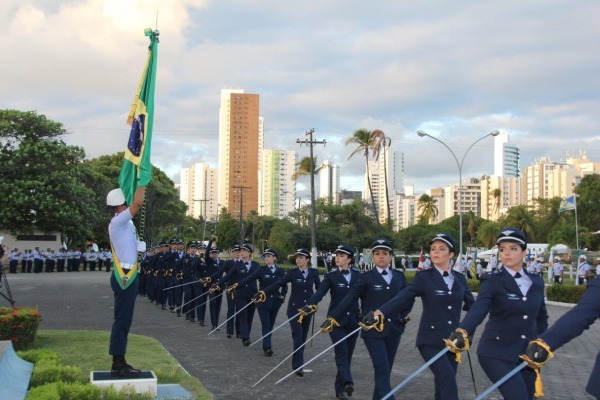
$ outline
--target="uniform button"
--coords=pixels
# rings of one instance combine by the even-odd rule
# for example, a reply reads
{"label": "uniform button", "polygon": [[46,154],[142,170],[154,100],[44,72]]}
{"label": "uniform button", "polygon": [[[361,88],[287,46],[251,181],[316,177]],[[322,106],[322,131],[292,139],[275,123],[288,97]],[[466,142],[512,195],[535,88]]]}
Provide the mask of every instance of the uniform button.
{"label": "uniform button", "polygon": [[391,288],[389,286],[385,288],[388,290]]}
{"label": "uniform button", "polygon": [[391,322],[391,319],[390,318],[386,319],[389,321],[387,322]]}
{"label": "uniform button", "polygon": [[500,340],[500,338],[498,337],[496,337],[496,340]]}
{"label": "uniform button", "polygon": [[452,321],[448,321],[448,324],[452,324]]}
{"label": "uniform button", "polygon": [[523,297],[522,300],[525,301],[527,300],[527,297]]}
{"label": "uniform button", "polygon": [[450,291],[448,291],[448,294],[451,295],[453,293]]}
{"label": "uniform button", "polygon": [[525,335],[521,335],[521,339],[526,339],[526,336]]}
{"label": "uniform button", "polygon": [[431,329],[434,329],[435,327],[436,326],[431,326]]}
{"label": "uniform button", "polygon": [[523,319],[528,319],[528,317],[529,316],[525,315],[524,314]]}
{"label": "uniform button", "polygon": [[351,313],[347,312],[347,316],[348,315]]}
{"label": "uniform button", "polygon": [[450,305],[449,304],[448,309],[452,309],[452,306]]}

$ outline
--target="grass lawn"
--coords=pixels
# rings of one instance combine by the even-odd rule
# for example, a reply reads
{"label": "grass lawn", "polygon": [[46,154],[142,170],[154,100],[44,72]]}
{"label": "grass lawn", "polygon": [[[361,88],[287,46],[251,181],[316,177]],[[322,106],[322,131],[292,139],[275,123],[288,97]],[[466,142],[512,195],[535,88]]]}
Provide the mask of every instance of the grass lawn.
{"label": "grass lawn", "polygon": [[[80,378],[82,382],[89,382],[90,371],[108,371],[111,365],[112,359],[107,353],[110,336],[110,332],[96,331],[39,330],[33,348],[50,350],[58,353],[59,364],[81,367],[82,373]],[[142,370],[153,370],[158,378],[158,383],[175,383],[179,384],[191,393],[195,399],[213,399],[212,395],[205,389],[198,379],[189,375],[156,339],[144,336],[129,334],[127,352],[127,359],[128,363]]]}

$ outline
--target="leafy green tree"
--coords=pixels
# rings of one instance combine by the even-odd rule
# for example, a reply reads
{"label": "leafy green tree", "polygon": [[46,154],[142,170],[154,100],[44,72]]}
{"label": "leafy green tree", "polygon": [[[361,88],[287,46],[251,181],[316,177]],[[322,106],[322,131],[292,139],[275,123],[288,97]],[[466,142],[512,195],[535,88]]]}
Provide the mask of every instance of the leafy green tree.
{"label": "leafy green tree", "polygon": [[498,234],[501,229],[497,222],[491,221],[482,222],[477,231],[477,237],[479,241],[483,244],[483,246],[490,249],[495,246]]}
{"label": "leafy green tree", "polygon": [[537,221],[534,213],[527,205],[519,205],[510,208],[507,213],[500,220],[500,224],[504,227],[510,226],[521,230],[526,236],[529,242],[535,242],[537,239],[536,235],[537,231]]}
{"label": "leafy green tree", "polygon": [[351,159],[355,155],[361,153],[365,156],[365,160],[367,180],[372,204],[373,210],[377,224],[380,224],[378,212],[378,209],[375,203],[375,199],[371,183],[369,169],[369,154],[373,146],[373,140],[371,136],[371,131],[364,129],[360,129],[355,131],[351,137],[346,140],[346,145],[353,144],[357,146],[347,159]]}
{"label": "leafy green tree", "polygon": [[[589,174],[584,176],[579,184],[574,190],[577,195],[577,207],[578,219],[580,226],[588,226],[592,233],[600,229],[600,174]],[[566,215],[567,213],[562,213]]]}
{"label": "leafy green tree", "polygon": [[82,172],[78,165],[85,157],[84,150],[79,147],[66,145],[60,138],[66,131],[60,123],[49,120],[43,115],[39,115],[34,111],[26,112],[15,110],[0,110],[0,189],[3,205],[0,209],[0,226],[14,234],[23,233],[31,233],[36,229],[45,232],[61,232],[69,245],[74,243],[82,244],[85,237],[89,235],[97,211],[94,194],[82,181]]}

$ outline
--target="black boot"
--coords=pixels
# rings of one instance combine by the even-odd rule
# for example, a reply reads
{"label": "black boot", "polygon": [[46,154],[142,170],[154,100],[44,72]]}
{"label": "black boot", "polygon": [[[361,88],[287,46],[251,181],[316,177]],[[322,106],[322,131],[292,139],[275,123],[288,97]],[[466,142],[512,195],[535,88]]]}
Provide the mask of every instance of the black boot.
{"label": "black boot", "polygon": [[113,361],[111,371],[111,375],[114,377],[136,377],[140,375],[140,370],[134,368],[127,364],[124,356],[113,356]]}

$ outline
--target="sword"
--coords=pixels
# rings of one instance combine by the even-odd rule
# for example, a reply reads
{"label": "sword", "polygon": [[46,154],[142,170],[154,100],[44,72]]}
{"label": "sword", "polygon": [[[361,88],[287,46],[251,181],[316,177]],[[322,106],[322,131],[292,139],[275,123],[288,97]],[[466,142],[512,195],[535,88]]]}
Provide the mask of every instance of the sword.
{"label": "sword", "polygon": [[249,346],[250,347],[262,340],[264,338],[273,333],[282,327],[286,324],[300,315],[300,313],[298,313],[296,314],[287,320],[282,323],[278,326],[269,332],[258,339]]}
{"label": "sword", "polygon": [[474,387],[475,395],[478,396],[478,393],[475,380],[472,364],[470,355],[469,350],[466,350],[468,358],[469,364],[472,380]]}
{"label": "sword", "polygon": [[181,306],[176,308],[175,311],[179,310],[177,309],[182,309],[183,307],[184,306],[201,297],[205,295],[209,292],[205,292],[207,293],[204,293],[195,297],[181,305]]}
{"label": "sword", "polygon": [[287,360],[291,357],[298,351],[301,349],[310,341],[320,333],[321,333],[321,329],[319,331],[308,339],[300,346],[290,354],[272,369],[258,381],[252,386],[254,387],[263,380],[269,375],[276,369],[280,366]]}
{"label": "sword", "polygon": [[[229,318],[215,328],[207,334],[210,335],[216,331],[222,326],[232,319],[238,314],[245,309],[254,303],[255,302],[251,301],[250,302],[235,313]],[[222,292],[225,293],[225,292],[226,291]]]}
{"label": "sword", "polygon": [[[191,312],[195,310],[200,307],[201,307],[215,299],[221,296],[227,292],[223,292],[213,297],[201,304],[188,311],[189,312]],[[209,292],[207,292],[200,295],[202,296],[207,295],[205,294]]]}
{"label": "sword", "polygon": [[170,288],[161,289],[164,291],[172,289],[179,287],[185,286],[190,284],[199,283],[201,282],[198,280],[196,281],[194,281],[181,284],[169,287]]}
{"label": "sword", "polygon": [[311,359],[282,378],[275,383],[276,384],[277,384],[284,380],[288,377],[290,376],[315,360],[323,354],[340,343],[356,333],[362,329],[362,327],[358,327],[353,331],[345,336],[344,337],[322,351]]}
{"label": "sword", "polygon": [[384,396],[381,400],[386,400],[392,396],[396,392],[406,385],[413,379],[435,362],[450,350],[450,347],[447,346],[419,368],[398,385],[392,389],[389,393]]}
{"label": "sword", "polygon": [[517,373],[526,367],[528,364],[527,362],[523,362],[516,367],[495,383],[475,399],[476,400],[481,400],[483,399],[489,394],[508,380]]}

